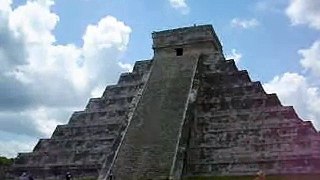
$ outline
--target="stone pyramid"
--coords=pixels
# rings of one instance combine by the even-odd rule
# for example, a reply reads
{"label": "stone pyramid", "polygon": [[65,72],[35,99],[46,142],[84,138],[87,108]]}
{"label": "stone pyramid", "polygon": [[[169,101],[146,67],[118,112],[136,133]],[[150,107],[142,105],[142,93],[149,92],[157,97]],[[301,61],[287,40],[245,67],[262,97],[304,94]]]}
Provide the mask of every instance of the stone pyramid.
{"label": "stone pyramid", "polygon": [[222,179],[251,179],[261,169],[272,179],[294,179],[315,180],[320,179],[320,136],[310,121],[302,121],[291,106],[283,106],[275,94],[267,94],[260,83],[251,80],[246,70],[238,70],[233,60],[226,60],[223,55],[222,47],[211,25],[203,25],[156,32],[152,34],[153,40],[154,58],[150,60],[136,62],[132,72],[122,74],[117,84],[107,87],[102,97],[91,99],[84,111],[76,112],[71,116],[68,124],[58,126],[50,139],[41,139],[31,153],[19,153],[12,170],[12,175],[16,177],[24,171],[29,171],[38,179],[63,179],[66,172],[71,172],[75,179],[97,179],[102,180],[110,178],[123,180],[148,179],[203,179],[207,178]]}
{"label": "stone pyramid", "polygon": [[136,97],[146,81],[146,78],[153,60],[137,61],[131,73],[122,73],[116,85],[107,86],[101,98],[94,98],[90,99],[84,111],[73,112],[67,125],[58,125],[55,130],[50,139],[40,139],[31,153],[19,153],[14,163],[13,170],[15,177],[19,176],[24,172],[30,172],[38,179],[64,179],[65,174],[70,171],[75,178],[96,178],[105,161],[109,162],[113,158],[115,150],[119,144],[121,138],[121,134],[126,127],[129,113],[133,111]]}

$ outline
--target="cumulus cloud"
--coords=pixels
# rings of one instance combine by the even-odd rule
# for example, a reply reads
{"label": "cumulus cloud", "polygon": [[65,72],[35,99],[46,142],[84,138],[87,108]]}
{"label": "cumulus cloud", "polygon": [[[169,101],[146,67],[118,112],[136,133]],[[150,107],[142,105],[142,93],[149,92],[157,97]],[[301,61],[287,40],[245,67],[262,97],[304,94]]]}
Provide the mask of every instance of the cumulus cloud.
{"label": "cumulus cloud", "polygon": [[293,105],[299,116],[306,120],[312,120],[314,125],[319,129],[320,127],[320,108],[319,110],[320,104],[320,92],[318,87],[313,85],[308,82],[307,78],[297,73],[292,73],[288,72],[279,76],[275,76],[271,81],[264,84],[264,89],[269,93],[277,93],[283,105]]}
{"label": "cumulus cloud", "polygon": [[232,27],[237,28],[248,29],[256,27],[260,25],[259,21],[253,18],[251,19],[247,19],[233,18],[230,23]]}
{"label": "cumulus cloud", "polygon": [[183,14],[188,14],[190,11],[190,9],[186,2],[186,0],[169,0],[170,5],[175,9],[180,11]]}
{"label": "cumulus cloud", "polygon": [[265,92],[272,93],[277,93],[280,99],[284,105],[293,105],[296,110],[301,117],[306,120],[312,120],[317,129],[320,129],[320,91],[318,82],[314,80],[314,77],[320,76],[320,42],[316,40],[309,48],[298,50],[298,54],[301,55],[300,64],[307,72],[309,71],[313,74],[306,73],[302,74],[298,73],[287,72],[281,75],[276,76],[270,81],[264,84]]}
{"label": "cumulus cloud", "polygon": [[12,0],[4,0],[0,1],[0,12],[3,13],[7,13],[11,11],[11,8]]}
{"label": "cumulus cloud", "polygon": [[16,152],[29,152],[35,146],[36,142],[37,139],[18,135],[17,134],[13,134],[0,131],[0,136],[6,138],[1,138],[0,141],[0,154],[1,156],[5,155],[8,157],[12,157],[16,156]]}
{"label": "cumulus cloud", "polygon": [[[303,75],[296,73],[286,73],[280,76],[276,76],[273,80],[266,84],[267,90],[274,91],[278,93],[281,99],[286,103],[290,103],[294,105],[301,116],[306,119],[312,119],[315,125],[319,130],[320,126],[320,109],[319,111],[320,102],[319,81],[315,80],[314,77],[320,77],[320,41],[316,40],[310,47],[303,49],[298,50],[298,54],[301,56],[300,63],[304,70]],[[318,30],[320,30],[320,1],[316,0],[290,0],[285,12],[288,17],[293,25],[306,25],[311,28]],[[311,74],[307,73],[311,71]],[[280,85],[281,82],[284,85]]]}
{"label": "cumulus cloud", "polygon": [[[59,16],[51,11],[51,7],[55,4],[53,0],[29,0],[25,4],[13,9],[11,0],[0,1],[0,40],[1,44],[0,49],[0,131],[30,137],[48,137],[52,132],[57,124],[65,123],[68,119],[72,110],[83,108],[88,99],[97,88],[102,87],[109,83],[113,83],[117,79],[120,72],[133,68],[128,64],[122,63],[119,59],[126,49],[130,38],[131,28],[121,21],[111,16],[107,16],[103,18],[95,24],[88,25],[83,37],[83,46],[78,46],[72,43],[63,45],[56,43],[56,39],[53,31],[59,21]],[[1,154],[8,155],[7,150],[2,150]],[[9,150],[16,153],[19,149]],[[1,142],[6,137],[0,137]]]}
{"label": "cumulus cloud", "polygon": [[315,75],[320,76],[320,42],[319,40],[315,42],[314,42],[312,46],[306,49],[302,49],[297,52],[302,56],[302,58],[300,61],[301,65],[308,71],[309,70]]}
{"label": "cumulus cloud", "polygon": [[226,59],[234,59],[235,63],[239,63],[240,59],[242,58],[242,54],[237,51],[236,49],[232,49],[231,52],[232,53],[227,53],[226,55]]}
{"label": "cumulus cloud", "polygon": [[[98,25],[89,25],[83,37],[83,54],[84,58],[89,60],[84,62],[84,65],[89,69],[96,69],[95,73],[90,73],[91,78],[97,79],[100,76],[113,76],[115,71],[114,67],[120,67],[118,61],[115,61],[116,57],[120,55],[126,48],[128,44],[129,40],[129,36],[131,32],[131,28],[126,25],[122,22],[111,16],[107,16],[99,21]],[[104,84],[107,82],[103,82]]]}
{"label": "cumulus cloud", "polygon": [[[0,2],[0,40],[1,44],[0,49],[0,74],[6,72],[10,69],[12,69],[15,65],[19,64],[20,65],[25,64],[27,63],[24,58],[25,54],[24,41],[21,37],[17,37],[14,33],[9,26],[9,18],[11,13],[10,4],[11,6],[11,1],[10,1],[5,0]],[[16,49],[19,49],[19,53],[16,53]]]}
{"label": "cumulus cloud", "polygon": [[[4,111],[0,112],[0,120],[1,125],[0,127],[0,131],[8,133],[13,133],[17,135],[27,136],[34,137],[48,137],[51,135],[52,131],[56,126],[58,124],[64,123],[66,119],[63,118],[70,115],[70,110],[75,110],[67,107],[35,107],[34,109],[24,110],[17,112],[8,111]],[[3,137],[0,137],[0,141],[1,139]]]}
{"label": "cumulus cloud", "polygon": [[16,36],[20,37],[24,37],[27,43],[38,43],[49,44],[55,42],[55,37],[51,32],[54,28],[59,20],[59,17],[55,14],[50,12],[50,7],[55,3],[51,0],[40,0],[38,1],[26,1],[26,5],[16,8],[10,15],[9,19],[9,23],[10,27]]}
{"label": "cumulus cloud", "polygon": [[133,65],[132,64],[119,62],[118,65],[122,68],[128,72],[132,71],[133,69]]}
{"label": "cumulus cloud", "polygon": [[303,24],[307,25],[312,28],[319,30],[320,30],[320,1],[318,0],[290,0],[290,2],[286,10],[287,15],[290,19],[292,24],[295,25]]}

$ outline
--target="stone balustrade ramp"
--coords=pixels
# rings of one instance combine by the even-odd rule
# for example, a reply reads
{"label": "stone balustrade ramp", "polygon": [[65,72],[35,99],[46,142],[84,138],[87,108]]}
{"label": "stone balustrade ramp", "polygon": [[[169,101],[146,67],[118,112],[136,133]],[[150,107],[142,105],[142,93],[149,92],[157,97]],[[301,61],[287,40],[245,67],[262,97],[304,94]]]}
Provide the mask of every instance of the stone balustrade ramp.
{"label": "stone balustrade ramp", "polygon": [[167,179],[170,174],[170,170],[174,159],[181,126],[183,122],[185,110],[187,106],[189,92],[195,74],[198,58],[193,56],[184,56],[182,57],[176,57],[164,58],[158,57],[155,61],[149,79],[137,108],[130,123],[123,142],[121,146],[115,163],[112,171],[116,179]]}

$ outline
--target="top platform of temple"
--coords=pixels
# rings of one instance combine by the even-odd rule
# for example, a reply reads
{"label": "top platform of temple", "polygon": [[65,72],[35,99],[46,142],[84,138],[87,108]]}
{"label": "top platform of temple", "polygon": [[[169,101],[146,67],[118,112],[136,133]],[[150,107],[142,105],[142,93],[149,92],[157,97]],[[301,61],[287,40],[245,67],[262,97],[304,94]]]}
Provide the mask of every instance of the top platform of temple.
{"label": "top platform of temple", "polygon": [[216,34],[212,25],[193,25],[195,26],[184,27],[180,28],[154,32],[152,33],[153,43],[153,48],[162,48],[176,46],[182,46],[186,44],[189,44],[205,42],[213,42],[217,50],[222,51],[222,46],[217,35]]}

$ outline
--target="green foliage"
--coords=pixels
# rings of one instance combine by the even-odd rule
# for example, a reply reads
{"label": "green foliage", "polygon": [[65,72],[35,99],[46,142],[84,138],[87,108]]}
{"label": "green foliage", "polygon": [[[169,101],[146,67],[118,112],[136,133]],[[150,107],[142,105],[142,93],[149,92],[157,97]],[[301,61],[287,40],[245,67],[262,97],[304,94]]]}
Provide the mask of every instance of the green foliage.
{"label": "green foliage", "polygon": [[5,158],[7,157],[0,156],[0,166],[10,166],[13,162],[13,158]]}

